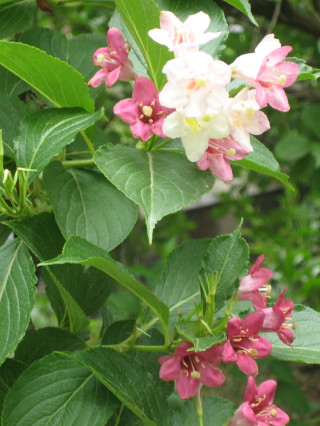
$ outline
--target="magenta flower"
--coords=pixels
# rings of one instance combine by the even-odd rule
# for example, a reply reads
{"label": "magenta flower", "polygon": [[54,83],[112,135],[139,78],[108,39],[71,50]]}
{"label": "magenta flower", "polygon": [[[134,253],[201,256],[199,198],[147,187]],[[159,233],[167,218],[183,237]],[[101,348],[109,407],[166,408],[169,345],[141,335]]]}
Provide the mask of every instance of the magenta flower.
{"label": "magenta flower", "polygon": [[183,342],[176,349],[173,356],[164,356],[158,359],[161,366],[159,375],[162,380],[169,381],[175,380],[178,393],[181,399],[188,399],[194,396],[197,392],[201,384],[211,387],[217,387],[224,383],[225,378],[220,370],[216,366],[220,364],[221,346],[214,346],[202,352],[186,351],[194,345],[189,342]]}
{"label": "magenta flower", "polygon": [[231,136],[227,137],[222,139],[209,139],[209,145],[206,151],[202,156],[197,162],[198,168],[202,170],[210,169],[212,172],[214,174],[221,179],[226,182],[230,182],[233,178],[233,174],[229,161],[234,161],[239,160],[245,157],[249,152],[239,145]]}
{"label": "magenta flower", "polygon": [[93,76],[88,83],[88,85],[96,88],[104,82],[109,89],[118,79],[122,81],[127,81],[135,79],[136,76],[133,70],[133,65],[131,61],[128,57],[130,47],[121,34],[116,28],[110,28],[107,33],[107,37],[108,47],[99,48],[93,55],[93,61],[95,65],[103,68]]}
{"label": "magenta flower", "polygon": [[249,377],[248,380],[243,404],[238,408],[234,416],[230,421],[229,426],[283,426],[289,423],[290,419],[286,413],[273,404],[277,383],[273,380],[268,380],[263,382],[257,387],[253,377]]}
{"label": "magenta flower", "polygon": [[294,338],[291,328],[294,328],[294,323],[291,322],[287,323],[287,321],[291,321],[292,317],[292,312],[294,308],[294,302],[289,299],[284,299],[286,289],[284,288],[281,292],[278,298],[273,307],[266,307],[260,310],[265,313],[263,324],[262,331],[267,332],[276,332],[281,341],[290,346]]}
{"label": "magenta flower", "polygon": [[272,345],[268,340],[257,334],[261,331],[264,319],[264,313],[261,311],[256,311],[243,318],[243,320],[237,317],[233,318],[228,322],[227,329],[227,341],[223,347],[222,358],[223,362],[230,363],[235,362],[241,371],[248,375],[252,375],[255,376],[258,372],[258,367],[255,358],[266,358],[272,352]]}
{"label": "magenta flower", "polygon": [[266,307],[266,299],[269,294],[271,290],[271,286],[266,284],[271,278],[273,274],[271,270],[261,267],[264,261],[264,255],[260,255],[250,269],[249,274],[240,278],[240,283],[238,291],[236,295],[239,300],[251,300],[255,309],[262,309]]}
{"label": "magenta flower", "polygon": [[167,136],[163,133],[162,127],[164,119],[167,115],[172,113],[175,110],[160,106],[159,100],[159,94],[153,82],[145,77],[140,77],[135,80],[132,96],[132,98],[122,100],[114,106],[114,113],[124,121],[130,124],[131,131],[134,137],[146,141],[152,137],[155,134],[164,138]]}
{"label": "magenta flower", "polygon": [[290,108],[287,97],[283,88],[292,85],[295,81],[299,73],[299,68],[297,64],[287,61],[283,61],[292,49],[290,46],[283,46],[273,51],[268,55],[265,58],[258,73],[255,87],[256,89],[256,99],[261,108],[265,107],[267,104],[276,109],[285,112],[289,110]]}

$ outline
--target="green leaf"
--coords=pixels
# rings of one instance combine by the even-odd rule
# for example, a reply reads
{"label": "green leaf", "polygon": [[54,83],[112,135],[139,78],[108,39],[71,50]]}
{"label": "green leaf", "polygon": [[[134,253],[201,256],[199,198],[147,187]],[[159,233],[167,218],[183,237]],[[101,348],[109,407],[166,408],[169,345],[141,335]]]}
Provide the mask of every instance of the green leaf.
{"label": "green leaf", "polygon": [[129,290],[148,305],[159,318],[164,326],[166,327],[168,316],[168,307],[159,301],[155,295],[128,273],[122,264],[114,260],[109,254],[85,240],[78,237],[71,237],[65,244],[62,255],[53,260],[41,263],[44,265],[54,265],[68,263],[83,264],[93,266],[103,271]]}
{"label": "green leaf", "polygon": [[57,354],[52,354],[33,363],[25,372],[21,374],[8,393],[4,403],[2,422],[2,426],[33,426],[37,424],[54,425],[104,426],[115,410],[117,402],[111,393],[106,390],[86,368],[81,367],[73,360]]}
{"label": "green leaf", "polygon": [[281,160],[291,162],[303,157],[310,152],[311,148],[311,144],[309,139],[302,134],[300,134],[296,131],[291,131],[286,134],[278,143],[275,148],[275,153],[277,157]]}
{"label": "green leaf", "polygon": [[113,184],[129,198],[141,206],[145,215],[149,241],[151,244],[153,231],[156,223],[167,214],[175,212],[192,203],[211,190],[214,183],[214,176],[209,172],[204,172],[199,170],[196,165],[188,161],[185,157],[164,151],[146,152],[125,146],[108,144],[97,151],[95,157],[95,161],[98,167]]}
{"label": "green leaf", "polygon": [[[44,96],[55,105],[59,107],[80,107],[89,112],[94,112],[94,107],[93,102],[89,95],[87,86],[81,74],[64,62],[56,58],[51,57],[44,52],[36,48],[20,43],[4,41],[0,41],[0,64],[19,77]],[[23,62],[18,59],[24,57]]]}
{"label": "green leaf", "polygon": [[3,403],[6,395],[12,386],[15,381],[19,376],[25,369],[25,365],[18,361],[9,358],[0,366],[0,414],[2,411]]}
{"label": "green leaf", "polygon": [[223,0],[227,3],[231,5],[247,16],[254,25],[258,26],[258,24],[251,12],[251,6],[248,0]]}
{"label": "green leaf", "polygon": [[205,275],[217,273],[217,287],[215,300],[216,310],[219,310],[231,296],[235,289],[235,285],[238,280],[239,276],[244,275],[247,269],[247,265],[249,260],[249,251],[247,243],[240,235],[240,225],[233,233],[217,237],[212,240],[207,250],[207,254],[203,262],[202,274]]}
{"label": "green leaf", "polygon": [[280,167],[278,163],[271,152],[260,142],[255,138],[251,136],[251,141],[253,148],[253,152],[251,153],[243,159],[238,161],[230,162],[235,165],[267,175],[276,179],[284,184],[289,190],[295,191],[295,189],[289,181],[289,176],[284,173],[280,172]]}
{"label": "green leaf", "polygon": [[320,76],[320,69],[311,67],[312,66],[307,65],[305,60],[298,58],[292,57],[288,57],[287,60],[296,63],[299,67],[299,74],[297,80],[297,81],[308,80],[314,80],[316,81]]}
{"label": "green leaf", "polygon": [[116,7],[120,14],[122,19],[135,40],[147,64],[148,69],[148,73],[151,79],[155,84],[158,90],[162,88],[165,82],[165,77],[162,73],[162,68],[168,60],[172,59],[173,55],[169,53],[167,48],[156,43],[148,36],[148,31],[154,28],[159,28],[160,22],[160,11],[153,0],[135,0],[134,2],[131,0],[115,0]]}
{"label": "green leaf", "polygon": [[18,133],[18,128],[17,123],[19,123],[23,117],[27,114],[27,110],[25,104],[17,98],[19,97],[11,96],[0,95],[0,103],[1,107],[0,112],[0,122],[2,127],[3,135],[3,143],[4,151],[5,155],[11,158],[14,158],[14,153],[13,142],[14,138]]}
{"label": "green leaf", "polygon": [[22,3],[18,4],[14,2],[0,6],[0,38],[5,38],[18,32],[24,28],[29,22],[35,13],[36,11],[36,4],[33,2]]}
{"label": "green leaf", "polygon": [[297,305],[293,312],[293,320],[296,324],[296,329],[294,333],[295,337],[291,347],[282,343],[276,334],[277,333],[264,333],[264,335],[272,344],[273,349],[272,351],[272,355],[282,360],[295,361],[313,364],[320,364],[320,338],[319,329],[320,313],[308,307]]}
{"label": "green leaf", "polygon": [[70,169],[66,170],[59,162],[53,162],[44,172],[44,183],[49,195],[54,209],[56,220],[63,234],[66,239],[73,235],[78,236],[108,251],[119,245],[131,231],[137,219],[137,210],[134,204],[103,177],[97,173],[84,170]]}
{"label": "green leaf", "polygon": [[35,268],[30,254],[19,238],[8,242],[0,247],[0,316],[1,320],[0,327],[0,365],[5,358],[13,352],[19,341],[25,334],[30,318],[31,311],[34,305],[35,285],[37,278],[35,274]]}
{"label": "green leaf", "polygon": [[3,95],[8,96],[19,95],[26,91],[31,88],[25,82],[9,71],[5,68],[4,67],[0,67],[0,93]]}
{"label": "green leaf", "polygon": [[[206,31],[211,32],[221,32],[220,36],[200,46],[200,50],[204,51],[215,57],[218,57],[220,52],[224,49],[226,40],[228,36],[228,26],[222,9],[216,5],[212,0],[177,0],[173,2],[170,0],[155,0],[161,10],[169,10],[175,14],[181,21],[185,21],[189,15],[198,13],[200,10],[209,15],[210,19],[210,24]],[[160,27],[159,23],[157,27]]]}
{"label": "green leaf", "polygon": [[176,324],[176,327],[180,335],[184,337],[187,340],[193,343],[194,347],[193,346],[192,350],[199,351],[204,351],[209,348],[221,342],[225,339],[225,333],[215,333],[211,336],[200,337],[196,337],[200,330],[201,324],[199,321],[181,321]]}
{"label": "green leaf", "polygon": [[132,333],[134,328],[135,322],[133,318],[128,320],[123,320],[117,321],[111,324],[107,329],[102,338],[101,344],[106,345],[117,344],[127,339]]}
{"label": "green leaf", "polygon": [[133,358],[110,349],[102,348],[96,348],[96,349],[74,353],[64,354],[78,362],[82,366],[87,368],[127,407],[143,420],[145,425],[156,426],[168,426],[168,409],[165,396],[161,391],[161,385],[160,380],[156,379],[147,372],[140,363]]}
{"label": "green leaf", "polygon": [[[233,403],[227,400],[214,396],[205,396],[202,401],[203,407],[203,422],[204,426],[224,426],[228,424],[228,420],[233,416],[235,409]],[[172,417],[172,421],[170,424],[173,426],[179,426],[183,425],[188,426],[198,426],[199,422],[196,410],[195,409],[193,400],[188,400],[181,409],[176,411]]]}
{"label": "green leaf", "polygon": [[320,125],[318,117],[319,117],[319,109],[320,105],[318,102],[317,104],[313,104],[307,105],[304,106],[301,112],[301,120],[306,128],[311,131],[314,137],[318,142],[320,138]]}
{"label": "green leaf", "polygon": [[[18,235],[20,236],[28,247],[39,260],[45,260],[56,256],[61,252],[64,242],[64,240],[54,220],[53,215],[44,213],[19,221],[14,220],[3,222],[8,226]],[[69,326],[71,331],[77,332],[83,329],[88,323],[87,317],[74,298],[66,288],[65,284],[68,284],[72,275],[67,267],[67,274],[65,268],[57,267],[53,267],[41,272],[47,284],[47,292],[59,319],[60,324],[66,327]]]}
{"label": "green leaf", "polygon": [[87,128],[97,121],[103,115],[103,109],[91,114],[79,109],[50,109],[43,111],[39,111],[29,115],[20,123],[19,134],[15,139],[14,144],[16,152],[16,162],[18,167],[35,170],[27,173],[29,183],[39,174],[50,161],[52,157],[57,155],[68,145],[73,142],[75,137],[78,132]]}
{"label": "green leaf", "polygon": [[61,329],[52,327],[40,329],[27,334],[18,346],[16,350],[14,359],[28,365],[32,364],[36,360],[40,359],[54,351],[72,351],[85,349],[85,342],[77,336]]}

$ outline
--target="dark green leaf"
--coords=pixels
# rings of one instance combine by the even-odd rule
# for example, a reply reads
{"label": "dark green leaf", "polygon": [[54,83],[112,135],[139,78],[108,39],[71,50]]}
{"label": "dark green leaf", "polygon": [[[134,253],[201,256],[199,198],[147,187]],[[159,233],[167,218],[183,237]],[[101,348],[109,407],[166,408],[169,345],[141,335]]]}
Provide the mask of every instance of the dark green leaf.
{"label": "dark green leaf", "polygon": [[251,141],[254,151],[247,156],[243,159],[238,161],[232,162],[232,164],[251,170],[273,177],[284,184],[291,190],[295,191],[294,187],[289,181],[289,176],[284,173],[280,172],[280,167],[278,163],[271,152],[260,142],[255,138],[251,136]]}
{"label": "dark green leaf", "polygon": [[296,63],[299,67],[299,74],[297,80],[297,81],[306,80],[317,80],[320,76],[320,69],[311,67],[312,66],[307,65],[305,60],[298,58],[292,57],[288,57],[287,60]]}
{"label": "dark green leaf", "polygon": [[311,149],[311,144],[309,139],[302,134],[293,131],[287,133],[278,143],[275,148],[275,154],[280,160],[289,161],[287,162],[294,161],[305,156]]}
{"label": "dark green leaf", "polygon": [[204,351],[209,348],[221,342],[225,339],[225,333],[214,333],[214,335],[202,337],[197,337],[198,333],[202,330],[201,327],[201,323],[198,321],[181,321],[176,324],[177,330],[182,337],[188,341],[193,343],[194,347],[193,346],[192,350],[199,351]]}
{"label": "dark green leaf", "polygon": [[36,6],[34,2],[19,3],[12,1],[11,3],[0,6],[0,38],[5,38],[18,32],[24,28],[29,22],[34,14],[36,10]]}
{"label": "dark green leaf", "polygon": [[137,219],[137,210],[134,204],[103,177],[99,174],[84,170],[70,169],[66,170],[60,163],[54,162],[45,170],[44,183],[49,195],[54,209],[56,220],[65,238],[75,235],[83,238],[107,251],[112,250],[124,240],[132,229]]}
{"label": "dark green leaf", "polygon": [[116,399],[96,379],[94,375],[71,359],[57,354],[52,354],[33,363],[17,380],[9,391],[5,400],[2,419],[3,426],[33,426],[37,424],[55,425],[104,426],[113,413],[116,406]]}
{"label": "dark green leaf", "polygon": [[132,334],[135,323],[135,319],[131,319],[127,320],[123,320],[112,323],[108,328],[102,338],[101,343],[104,345],[117,344],[127,339]]}
{"label": "dark green leaf", "polygon": [[35,284],[37,280],[35,273],[35,268],[30,253],[19,239],[15,239],[7,242],[0,248],[0,316],[1,320],[0,327],[0,365],[7,356],[11,354],[26,331],[30,318],[31,311],[34,305]]}
{"label": "dark green leaf", "polygon": [[149,240],[151,243],[153,230],[157,222],[166,215],[177,211],[199,199],[203,194],[210,191],[214,183],[214,176],[209,172],[204,172],[199,170],[196,165],[188,161],[185,157],[169,152],[160,151],[150,152],[145,152],[126,146],[110,144],[100,148],[96,153],[95,160],[98,167],[113,184],[128,197],[140,205],[144,212],[146,219]]}
{"label": "dark green leaf", "polygon": [[252,23],[257,26],[258,26],[258,24],[251,12],[251,6],[248,0],[223,0],[227,3],[231,5],[236,8],[249,18]]}
{"label": "dark green leaf", "polygon": [[2,410],[4,399],[9,390],[12,386],[15,381],[24,370],[25,370],[26,366],[22,363],[18,361],[9,358],[0,366],[0,414]]}
{"label": "dark green leaf", "polygon": [[152,377],[143,367],[140,363],[133,358],[110,349],[100,348],[74,353],[65,354],[78,362],[82,366],[87,368],[126,406],[142,419],[146,425],[155,426],[168,426],[168,409],[165,396],[162,394],[160,381]]}
{"label": "dark green leaf", "polygon": [[[51,57],[44,52],[36,48],[20,43],[4,41],[0,41],[0,64],[15,74],[44,96],[55,105],[59,107],[79,107],[83,108],[89,112],[94,112],[94,107],[93,102],[89,95],[87,86],[81,74],[64,62],[56,58]],[[15,58],[23,58],[23,63]]]}
{"label": "dark green leaf", "polygon": [[90,114],[80,109],[73,109],[50,109],[43,111],[39,111],[29,115],[20,123],[19,134],[15,139],[14,143],[16,154],[16,162],[18,167],[35,170],[27,172],[28,180],[30,182],[39,174],[50,161],[52,157],[58,155],[68,144],[72,143],[76,135],[79,131],[87,128],[93,124],[104,114],[102,109],[95,113]]}

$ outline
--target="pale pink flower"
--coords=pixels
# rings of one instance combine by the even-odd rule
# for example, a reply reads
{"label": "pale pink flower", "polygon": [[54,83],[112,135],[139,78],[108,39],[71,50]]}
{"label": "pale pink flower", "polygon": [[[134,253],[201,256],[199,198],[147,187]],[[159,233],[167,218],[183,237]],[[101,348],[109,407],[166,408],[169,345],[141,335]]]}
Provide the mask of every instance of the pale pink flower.
{"label": "pale pink flower", "polygon": [[289,299],[284,299],[286,291],[285,287],[281,292],[278,298],[273,307],[269,307],[265,306],[261,311],[264,312],[265,316],[263,323],[262,330],[264,332],[276,332],[281,341],[286,344],[290,346],[294,338],[293,334],[291,329],[295,326],[292,322],[292,312],[294,308],[294,302]]}
{"label": "pale pink flower", "polygon": [[256,101],[256,91],[243,88],[235,97],[230,99],[229,109],[230,117],[233,123],[231,131],[232,136],[236,142],[249,152],[253,150],[250,140],[250,134],[259,135],[270,129],[270,124],[266,115],[260,110],[260,106]]}
{"label": "pale pink flower", "polygon": [[138,77],[135,81],[132,96],[132,98],[122,100],[114,106],[114,114],[116,115],[124,121],[130,124],[131,131],[134,137],[146,141],[151,138],[154,134],[164,138],[166,137],[162,129],[164,118],[174,110],[161,106],[159,99],[158,92],[153,82],[145,77]]}
{"label": "pale pink flower", "polygon": [[265,301],[271,290],[271,286],[266,283],[273,277],[273,273],[270,269],[261,267],[264,261],[264,255],[260,255],[251,267],[249,271],[248,275],[244,276],[240,278],[240,284],[236,296],[239,300],[252,300],[253,306],[257,309],[262,309],[266,307]]}
{"label": "pale pink flower", "polygon": [[290,419],[288,415],[273,403],[277,385],[277,382],[273,380],[269,380],[262,382],[257,388],[257,386],[253,377],[249,377],[246,388],[244,402],[237,410],[234,416],[230,421],[229,426],[283,426],[289,423]]}
{"label": "pale pink flower", "polygon": [[204,34],[210,23],[210,19],[208,15],[202,12],[191,15],[183,22],[171,12],[167,11],[162,11],[160,17],[160,25],[161,29],[153,29],[148,32],[149,36],[155,41],[160,44],[168,47],[170,51],[174,51],[176,55],[182,54],[187,50],[198,50],[199,45],[204,44],[213,39],[219,37],[220,32],[216,33],[208,32]]}
{"label": "pale pink flower", "polygon": [[231,167],[228,161],[236,161],[241,159],[245,157],[248,153],[245,149],[240,146],[231,136],[225,138],[216,140],[217,139],[209,139],[209,145],[206,151],[202,156],[197,162],[198,169],[205,170],[210,169],[212,173],[224,181],[229,182],[233,179],[233,175]]}
{"label": "pale pink flower", "polygon": [[182,342],[176,349],[173,356],[164,356],[158,359],[161,366],[159,374],[161,379],[167,381],[176,381],[176,385],[178,393],[181,399],[188,399],[195,395],[201,385],[212,387],[217,387],[224,383],[225,378],[220,370],[215,367],[221,363],[220,357],[221,351],[221,346],[214,346],[204,351],[200,352],[188,351],[188,349],[192,348],[193,344],[189,342]]}
{"label": "pale pink flower", "polygon": [[127,81],[135,79],[136,75],[133,70],[133,65],[131,61],[128,57],[130,47],[121,34],[116,28],[110,28],[107,33],[107,37],[108,47],[99,48],[93,55],[93,60],[95,65],[103,68],[93,76],[88,83],[88,85],[96,88],[104,82],[109,89],[118,79],[122,81]]}
{"label": "pale pink flower", "polygon": [[266,358],[272,352],[272,345],[268,340],[257,334],[261,331],[264,319],[264,313],[260,311],[257,311],[249,314],[241,320],[240,318],[236,317],[229,320],[227,327],[227,341],[223,347],[222,358],[223,362],[230,363],[235,362],[241,371],[248,375],[252,375],[255,376],[258,372],[258,367],[255,358]]}
{"label": "pale pink flower", "polygon": [[274,108],[281,111],[287,111],[290,109],[286,95],[283,88],[292,85],[296,79],[299,73],[299,68],[297,64],[284,60],[288,54],[293,49],[289,46],[285,46],[281,47],[279,40],[275,39],[273,34],[268,34],[257,47],[254,53],[243,55],[237,58],[231,66],[234,77],[243,78],[247,83],[256,88],[256,99],[261,108],[265,107],[268,104]]}

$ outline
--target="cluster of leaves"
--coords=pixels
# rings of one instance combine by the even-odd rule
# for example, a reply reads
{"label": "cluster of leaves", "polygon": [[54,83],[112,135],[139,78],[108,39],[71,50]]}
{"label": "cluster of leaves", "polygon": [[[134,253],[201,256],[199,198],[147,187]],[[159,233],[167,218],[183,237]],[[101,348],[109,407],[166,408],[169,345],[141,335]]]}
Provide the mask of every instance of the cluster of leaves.
{"label": "cluster of leaves", "polygon": [[[194,343],[196,350],[204,350],[223,338],[219,335],[196,330],[190,324],[195,305],[201,304],[201,289],[198,278],[214,274],[217,281],[215,325],[225,321],[229,312],[226,302],[234,293],[240,276],[246,273],[249,257],[247,245],[237,229],[234,233],[213,239],[187,241],[172,253],[153,293],[109,253],[125,239],[136,223],[138,204],[144,213],[150,243],[155,225],[161,218],[190,204],[212,189],[215,180],[209,172],[202,172],[185,158],[174,141],[163,148],[151,147],[141,150],[121,144],[114,145],[96,136],[96,123],[106,118],[102,108],[96,109],[94,101],[100,92],[89,90],[86,83],[93,73],[92,52],[105,44],[104,36],[88,34],[68,38],[53,30],[35,28],[17,35],[17,41],[0,40],[0,116],[2,132],[0,158],[1,245],[0,250],[0,405],[3,425],[68,424],[90,425],[119,424],[179,425],[187,419],[196,424],[190,402],[178,407],[166,400],[173,388],[158,380],[157,357],[179,342],[182,337]],[[159,0],[158,6],[151,0],[86,1],[116,9],[111,24],[118,27],[132,46],[132,58],[139,73],[151,77],[160,90],[164,82],[162,67],[169,57],[166,49],[158,46],[147,36],[147,30],[158,27],[160,9],[170,9],[182,18],[201,9],[212,17],[212,30],[222,32],[220,37],[208,44],[210,53],[217,56],[224,46],[227,35],[227,27],[222,11],[212,2],[182,1],[171,5],[167,0]],[[320,340],[315,334],[319,313],[305,307],[296,309],[294,320],[299,323],[294,349],[288,348],[274,338],[274,355],[285,360],[320,363]],[[106,313],[99,347],[88,348],[88,327],[90,319],[114,292],[116,282],[144,304],[133,320],[112,321]],[[24,29],[36,14],[35,2],[2,1],[0,10],[1,37],[8,38]],[[254,152],[236,165],[271,176],[292,188],[271,152],[257,140],[253,139]],[[58,320],[58,327],[28,332],[39,275],[45,284],[47,296]],[[204,422],[208,425],[213,416],[216,425],[222,425],[232,416],[234,408],[231,402],[215,397],[206,397],[204,403]],[[248,1],[230,2],[249,14]],[[52,9],[55,5],[40,0],[37,6]],[[65,7],[72,7],[72,1],[56,2]]]}

